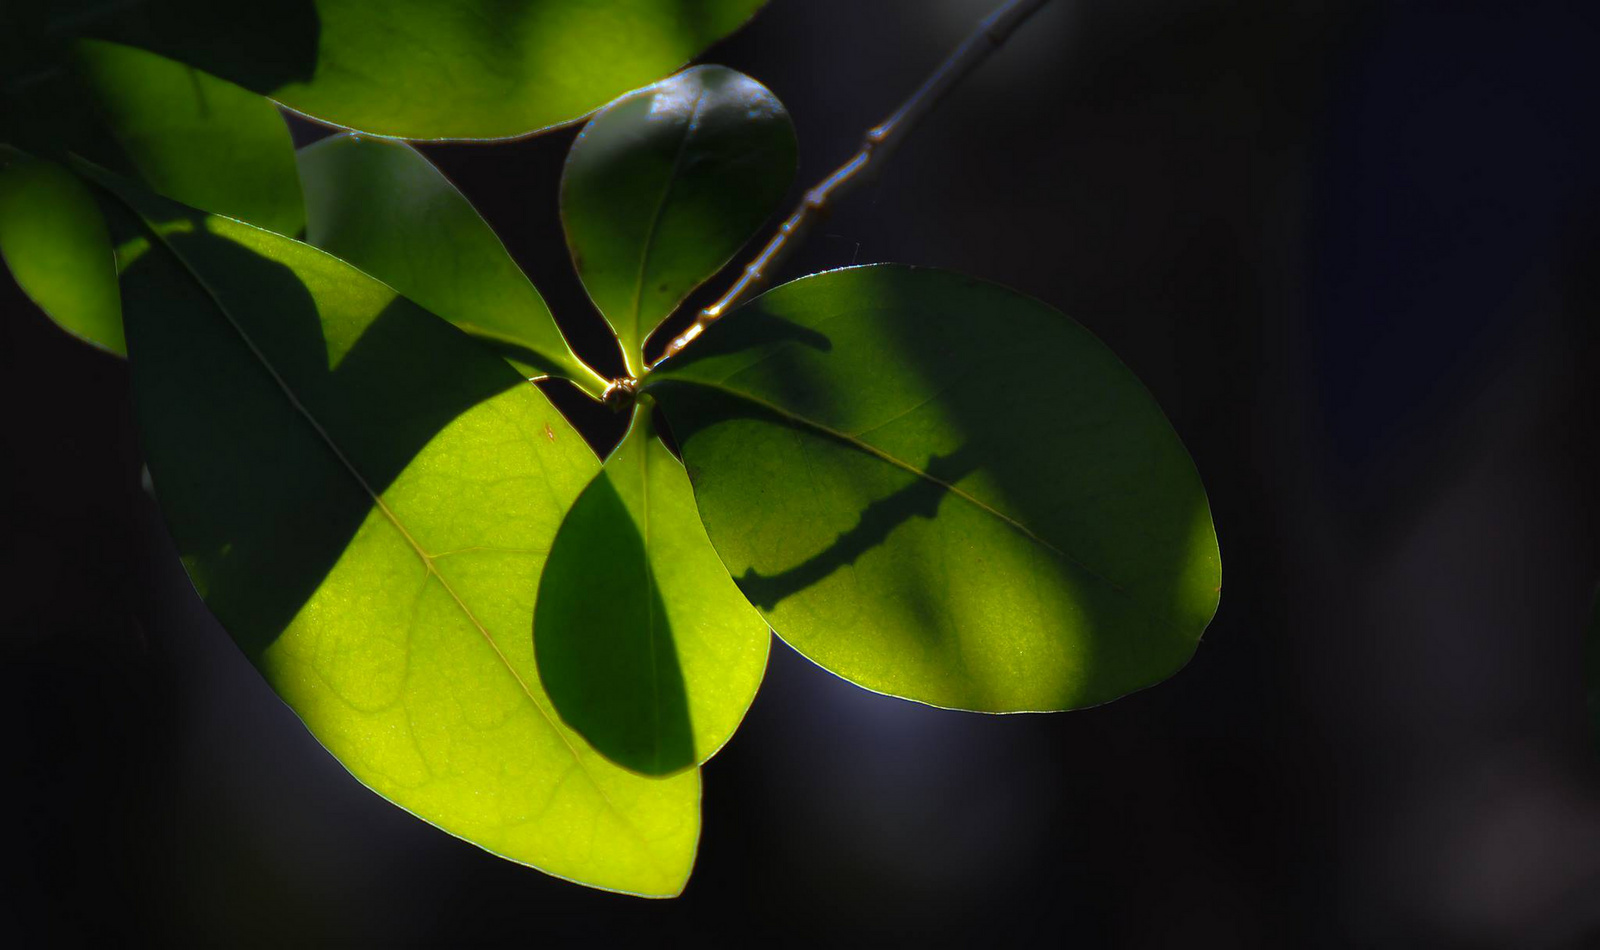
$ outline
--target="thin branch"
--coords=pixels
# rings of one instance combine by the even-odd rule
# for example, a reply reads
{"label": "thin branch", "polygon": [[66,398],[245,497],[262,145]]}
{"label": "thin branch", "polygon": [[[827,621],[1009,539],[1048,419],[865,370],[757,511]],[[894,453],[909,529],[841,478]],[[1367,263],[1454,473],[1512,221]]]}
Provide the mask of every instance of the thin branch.
{"label": "thin branch", "polygon": [[858,153],[806,193],[800,205],[784,222],[758,255],[745,267],[737,280],[722,297],[699,313],[692,325],[667,345],[659,363],[681,351],[715,321],[765,288],[784,262],[815,225],[847,193],[876,173],[883,162],[937,104],[1049,0],[1008,0],[989,15],[890,117],[867,132]]}

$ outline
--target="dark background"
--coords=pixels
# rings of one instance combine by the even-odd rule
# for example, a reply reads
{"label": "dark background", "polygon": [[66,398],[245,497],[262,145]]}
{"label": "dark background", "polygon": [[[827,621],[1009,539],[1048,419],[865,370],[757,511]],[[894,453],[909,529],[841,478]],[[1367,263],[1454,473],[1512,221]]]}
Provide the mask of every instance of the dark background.
{"label": "dark background", "polygon": [[[680,942],[1161,946],[1600,946],[1600,752],[1585,733],[1581,637],[1600,571],[1599,326],[1600,16],[1589,3],[1056,0],[929,119],[888,168],[813,236],[792,271],[884,260],[947,266],[1012,285],[1062,308],[1106,340],[1154,391],[1196,459],[1210,492],[1226,569],[1222,606],[1193,664],[1166,684],[1088,712],[991,718],[937,711],[859,691],[776,645],[766,683],[738,737],[705,769],[706,813],[698,870],[681,899],[655,903],[591,891],[501,861],[395,810],[356,784],[275,698],[193,596],[140,480],[124,367],[56,331],[6,280],[0,289],[6,492],[0,515],[0,767],[6,819],[0,927],[70,944],[386,945]],[[750,72],[787,102],[802,136],[799,190],[841,161],[987,9],[987,0],[776,0],[749,27],[703,57]],[[428,149],[483,211],[577,338],[594,315],[569,269],[554,204],[570,129],[509,145]]]}

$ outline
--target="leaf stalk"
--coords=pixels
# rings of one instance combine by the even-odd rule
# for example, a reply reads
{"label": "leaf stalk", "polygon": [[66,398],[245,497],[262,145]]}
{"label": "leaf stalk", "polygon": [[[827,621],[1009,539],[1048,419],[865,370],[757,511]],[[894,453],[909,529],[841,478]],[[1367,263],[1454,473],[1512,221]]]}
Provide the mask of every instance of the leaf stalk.
{"label": "leaf stalk", "polygon": [[667,345],[657,364],[679,353],[702,334],[708,326],[764,289],[786,260],[820,220],[826,217],[842,197],[875,175],[885,160],[939,103],[1049,0],[1008,0],[983,19],[974,30],[891,116],[865,133],[861,147],[855,155],[807,192],[802,200],[758,254],[743,269],[734,283],[717,301],[702,310],[691,325]]}

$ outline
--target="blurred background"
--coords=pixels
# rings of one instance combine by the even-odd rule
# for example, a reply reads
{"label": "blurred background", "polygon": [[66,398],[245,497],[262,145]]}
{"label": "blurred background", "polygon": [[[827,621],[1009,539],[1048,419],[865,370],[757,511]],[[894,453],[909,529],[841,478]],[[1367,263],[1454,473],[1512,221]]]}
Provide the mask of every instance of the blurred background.
{"label": "blurred background", "polygon": [[[1010,284],[1061,308],[1106,340],[1155,393],[1194,456],[1209,489],[1225,564],[1222,606],[1194,662],[1170,682],[1091,711],[993,718],[933,710],[859,691],[776,644],[766,682],[740,734],[705,769],[705,824],[697,872],[680,900],[651,902],[589,891],[494,858],[385,804],[351,779],[265,686],[194,596],[141,483],[124,365],[70,340],[30,307],[8,278],[0,289],[6,492],[0,514],[0,769],[8,798],[0,929],[69,944],[388,946],[714,940],[753,944],[955,943],[1027,946],[1600,946],[1600,748],[1585,734],[1581,639],[1600,574],[1600,122],[1600,8],[1572,2],[1331,2],[1312,0],[1056,0],[928,119],[874,184],[853,195],[792,263],[792,274],[875,260],[946,266]],[[802,137],[796,196],[846,157],[988,9],[992,0],[775,0],[751,25],[703,57],[751,73],[787,103]],[[584,352],[610,368],[560,237],[555,191],[573,128],[510,145],[429,147],[428,153],[486,214]],[[326,133],[295,120],[301,143]]]}

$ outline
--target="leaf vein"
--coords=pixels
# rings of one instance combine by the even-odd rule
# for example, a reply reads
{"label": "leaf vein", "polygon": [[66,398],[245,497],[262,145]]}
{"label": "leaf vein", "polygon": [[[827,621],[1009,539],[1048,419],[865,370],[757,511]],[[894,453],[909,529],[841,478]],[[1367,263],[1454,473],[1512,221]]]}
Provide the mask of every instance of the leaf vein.
{"label": "leaf vein", "polygon": [[570,738],[539,701],[490,633],[435,566],[434,559],[417,541],[296,394],[258,345],[224,303],[221,296],[159,229],[149,228],[209,297],[252,354],[273,379],[293,408],[304,418],[342,465],[368,495],[377,508],[410,545],[424,564],[429,574],[439,579],[441,585],[484,639],[552,730],[559,736],[578,766],[607,807],[643,846],[644,855],[657,870],[667,874],[645,836],[618,807],[590,770]]}
{"label": "leaf vein", "polygon": [[707,91],[702,87],[698,92],[661,196],[654,210],[646,232],[646,237],[636,278],[633,300],[632,317],[633,336],[632,345],[642,351],[646,334],[641,331],[640,322],[643,290],[650,260],[653,255],[659,234],[661,220],[673,192],[689,142],[695,132]]}

